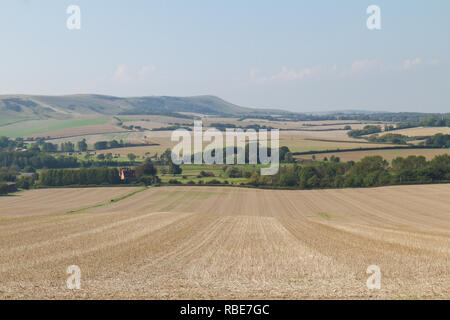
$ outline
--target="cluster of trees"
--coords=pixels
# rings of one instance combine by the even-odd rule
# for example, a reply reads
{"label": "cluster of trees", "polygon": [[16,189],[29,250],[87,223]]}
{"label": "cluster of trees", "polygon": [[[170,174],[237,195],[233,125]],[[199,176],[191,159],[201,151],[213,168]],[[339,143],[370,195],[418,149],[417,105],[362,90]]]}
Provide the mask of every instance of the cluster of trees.
{"label": "cluster of trees", "polygon": [[[370,142],[390,143],[395,144],[402,144],[406,145],[411,140],[415,139],[404,135],[391,133],[388,133],[381,136],[377,134],[371,135],[366,139]],[[439,148],[446,148],[450,147],[450,135],[440,133],[427,138],[424,142],[418,145],[421,146],[432,147]]]}
{"label": "cluster of trees", "polygon": [[3,136],[0,136],[0,151],[7,150],[13,150],[18,147],[22,147],[23,145],[23,139],[19,138],[15,139],[17,140],[12,140],[7,137]]}
{"label": "cluster of trees", "polygon": [[[293,158],[293,154],[288,147],[284,146],[279,148],[279,159],[281,163],[294,163],[295,159]],[[172,162],[171,157],[172,151],[168,148],[161,154],[159,156],[156,154],[154,159],[156,164],[161,165],[171,165]],[[246,164],[249,160],[249,146],[247,143],[244,150],[245,154]],[[235,159],[235,163],[237,163],[237,159],[236,156],[241,149],[236,146],[234,148]],[[223,148],[222,153],[223,151],[223,163],[226,163],[226,148]],[[257,162],[261,164],[259,157],[259,143],[257,146]],[[271,154],[271,148],[267,148],[267,154],[270,158]],[[192,155],[191,161],[193,164],[195,155]],[[211,153],[214,158],[215,155],[215,149]]]}
{"label": "cluster of trees", "polygon": [[38,179],[39,177],[40,176],[36,173],[31,176],[21,176],[17,179],[16,183],[18,188],[27,190],[31,188],[35,183]]}
{"label": "cluster of trees", "polygon": [[157,175],[157,170],[156,168],[150,160],[146,160],[145,162],[136,167],[135,171],[137,180],[138,183],[142,183],[146,185],[150,185],[160,183],[160,179]]}
{"label": "cluster of trees", "polygon": [[[293,158],[293,154],[288,147],[284,146],[279,148],[279,161],[282,163],[294,163],[295,159]],[[238,164],[237,161],[238,161],[237,156],[240,152],[244,151],[245,163],[249,163],[250,159],[249,155],[250,153],[250,147],[247,143],[244,150],[241,148],[236,146],[230,151],[234,152],[234,164]],[[167,149],[161,156],[159,159],[159,164],[167,163],[171,162],[171,150]],[[260,157],[259,149],[261,144],[256,144],[256,161],[258,164],[262,163]],[[226,147],[222,149],[223,158],[222,162],[223,164],[227,163],[227,149]],[[267,147],[267,156],[270,157],[272,153],[271,147]],[[191,163],[193,163],[195,158],[195,153],[191,157]],[[211,153],[212,157],[215,157],[215,151],[217,150],[212,150]]]}
{"label": "cluster of trees", "polygon": [[209,177],[213,177],[216,175],[212,172],[208,172],[203,170],[197,175],[197,178]]}
{"label": "cluster of trees", "polygon": [[378,133],[382,131],[381,127],[376,125],[367,125],[362,129],[358,129],[352,130],[348,132],[348,136],[355,138],[365,135],[371,134]]}
{"label": "cluster of trees", "polygon": [[441,155],[428,162],[423,156],[410,156],[406,158],[399,157],[394,160],[391,165],[380,156],[369,156],[364,158],[358,162],[348,162],[344,163],[334,162],[324,162],[311,165],[299,166],[296,164],[292,166],[282,166],[278,175],[272,176],[260,176],[258,172],[254,172],[249,180],[249,184],[257,186],[289,187],[302,189],[323,188],[362,187],[372,187],[408,183],[425,183],[450,181],[450,156],[446,155]]}
{"label": "cluster of trees", "polygon": [[336,112],[322,115],[310,114],[288,113],[280,116],[260,115],[245,115],[240,118],[239,121],[247,119],[263,119],[271,121],[313,121],[336,120],[351,120],[370,121],[393,122],[415,122],[419,121],[425,117],[442,118],[448,118],[449,114],[424,113],[412,112],[401,112],[395,113],[391,112],[375,113],[353,113]]}
{"label": "cluster of trees", "polygon": [[75,145],[71,142],[70,141],[68,142],[61,143],[60,148],[61,151],[64,152],[74,152],[75,150]]}
{"label": "cluster of trees", "polygon": [[168,173],[173,174],[180,174],[182,173],[182,169],[180,165],[174,164],[171,160],[169,163]]}
{"label": "cluster of trees", "polygon": [[[46,142],[41,139],[37,140],[37,145],[41,146],[43,151],[48,153],[52,153],[60,151],[63,152],[76,152],[75,144],[71,142],[65,142],[60,144],[59,146],[50,142]],[[122,140],[119,141],[115,140],[109,141],[99,141],[94,144],[94,150],[102,150],[109,149],[127,147],[132,146],[134,144],[126,143]],[[77,142],[77,151],[84,152],[88,151],[88,145],[85,138],[82,140]]]}
{"label": "cluster of trees", "polygon": [[38,148],[31,148],[26,151],[0,151],[0,167],[8,168],[11,167],[16,167],[19,169],[31,168],[32,169],[41,169],[45,168],[50,169],[75,168],[108,167],[129,166],[134,165],[135,155],[129,155],[130,162],[112,160],[112,154],[98,155],[96,160],[86,159],[88,160],[79,160],[78,158],[71,156],[66,156],[62,155],[56,156],[43,152]]}
{"label": "cluster of trees", "polygon": [[77,143],[78,150],[81,152],[84,152],[88,150],[88,145],[85,139],[82,140]]}
{"label": "cluster of trees", "polygon": [[432,136],[427,139],[426,140],[424,145],[427,146],[431,147],[446,148],[450,148],[450,135],[446,134],[437,134],[433,136]]}
{"label": "cluster of trees", "polygon": [[31,148],[30,150],[24,151],[0,151],[0,167],[7,167],[16,166],[22,169],[28,166],[32,167],[36,169],[47,168],[74,168],[79,166],[78,160],[74,157],[61,156],[55,157],[47,153],[42,152],[37,148]]}
{"label": "cluster of trees", "polygon": [[40,174],[38,185],[45,186],[57,186],[80,185],[108,185],[119,184],[122,182],[119,176],[119,171],[115,168],[85,168],[81,169],[52,169],[44,171]]}
{"label": "cluster of trees", "polygon": [[238,126],[234,124],[226,123],[211,123],[211,127],[215,128],[220,131],[226,131],[226,129],[241,129],[245,130],[252,129],[256,131],[258,131],[262,129],[264,129],[269,130],[274,128],[266,125],[252,124],[244,126]]}
{"label": "cluster of trees", "polygon": [[[84,185],[112,185],[126,183],[120,179],[120,178],[118,169],[114,168],[104,167],[100,168],[62,169],[52,169],[43,171],[39,176],[38,185],[43,186],[55,186]],[[142,183],[149,185],[161,182],[160,181],[157,175],[157,169],[149,159],[135,168],[136,179],[135,183]]]}
{"label": "cluster of trees", "polygon": [[156,128],[151,129],[151,131],[171,131],[179,129],[184,129],[190,131],[192,131],[192,128],[190,127],[179,125],[173,125],[169,126]]}
{"label": "cluster of trees", "polygon": [[399,134],[390,133],[379,136],[376,134],[369,136],[367,140],[370,142],[384,143],[399,144],[407,144],[409,137]]}
{"label": "cluster of trees", "polygon": [[[75,144],[69,141],[70,142],[64,142],[59,145],[58,144],[54,144],[50,142],[46,142],[42,139],[38,139],[36,145],[41,146],[43,152],[52,153],[59,152],[57,151],[68,152],[75,152]],[[80,151],[87,151],[88,146],[85,139],[82,140],[77,143],[78,149]]]}
{"label": "cluster of trees", "polygon": [[46,142],[42,144],[42,151],[45,152],[50,153],[59,151],[58,150],[58,145],[52,143]]}
{"label": "cluster of trees", "polygon": [[19,173],[19,168],[15,166],[11,167],[0,167],[0,181],[11,181],[11,182],[16,180],[16,177]]}
{"label": "cluster of trees", "polygon": [[402,122],[398,123],[396,129],[400,129],[416,127],[421,127],[419,126],[428,127],[450,127],[450,117],[447,113],[446,115],[438,116],[430,116],[416,120],[417,121]]}
{"label": "cluster of trees", "polygon": [[134,130],[143,131],[146,129],[141,127],[142,126],[134,125],[129,125],[131,126],[123,125],[122,123],[122,128],[126,129],[127,130]]}
{"label": "cluster of trees", "polygon": [[255,168],[246,168],[234,166],[225,166],[224,169],[223,167],[225,175],[229,178],[242,178],[242,177],[246,178],[250,178],[252,174],[255,170]]}
{"label": "cluster of trees", "polygon": [[4,195],[8,194],[8,187],[6,183],[2,182],[0,182],[0,195]]}
{"label": "cluster of trees", "polygon": [[123,147],[128,146],[128,144],[123,142],[123,140],[122,139],[119,143],[117,140],[113,140],[109,141],[99,141],[94,144],[94,149],[97,150],[102,150],[115,148],[119,148]]}

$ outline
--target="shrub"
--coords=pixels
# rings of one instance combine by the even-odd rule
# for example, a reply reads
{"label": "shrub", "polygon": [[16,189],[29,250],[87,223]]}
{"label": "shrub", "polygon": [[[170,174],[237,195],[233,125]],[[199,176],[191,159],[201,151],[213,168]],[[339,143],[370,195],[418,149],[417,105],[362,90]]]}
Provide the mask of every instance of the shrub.
{"label": "shrub", "polygon": [[143,176],[155,176],[157,172],[157,171],[152,162],[150,161],[146,161],[137,167],[136,168],[136,177],[139,178]]}
{"label": "shrub", "polygon": [[8,188],[6,184],[7,183],[0,183],[0,195],[4,195],[8,194]]}
{"label": "shrub", "polygon": [[201,171],[199,175],[197,176],[200,177],[213,177],[216,175],[212,172],[209,172]]}
{"label": "shrub", "polygon": [[239,168],[231,166],[227,168],[225,172],[226,176],[230,178],[239,178],[243,176],[243,174],[242,172]]}

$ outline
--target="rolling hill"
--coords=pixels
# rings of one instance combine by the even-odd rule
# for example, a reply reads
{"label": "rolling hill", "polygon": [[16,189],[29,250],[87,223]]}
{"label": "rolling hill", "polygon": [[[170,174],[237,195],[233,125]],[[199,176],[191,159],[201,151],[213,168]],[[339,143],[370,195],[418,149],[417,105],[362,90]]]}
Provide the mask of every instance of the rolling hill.
{"label": "rolling hill", "polygon": [[219,116],[232,116],[282,114],[289,114],[285,111],[264,109],[255,109],[238,106],[214,96],[174,97],[163,96],[131,97],[126,98],[102,95],[87,94],[79,95],[49,96],[25,95],[8,95],[0,96],[0,117],[6,119],[62,119],[90,115],[125,115],[146,114],[169,115],[184,113],[195,113]]}

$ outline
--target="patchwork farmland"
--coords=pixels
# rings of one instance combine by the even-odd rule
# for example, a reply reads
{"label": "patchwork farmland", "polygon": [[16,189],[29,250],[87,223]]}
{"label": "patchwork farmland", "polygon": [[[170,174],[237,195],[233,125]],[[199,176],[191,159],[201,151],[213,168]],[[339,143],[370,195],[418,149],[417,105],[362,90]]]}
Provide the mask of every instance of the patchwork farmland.
{"label": "patchwork farmland", "polygon": [[[446,148],[436,149],[416,148],[412,149],[401,148],[397,149],[375,150],[358,151],[360,150],[353,151],[321,153],[315,154],[314,153],[314,157],[318,160],[322,160],[325,158],[330,159],[331,156],[339,157],[341,161],[359,161],[365,157],[370,156],[374,156],[378,155],[389,161],[390,161],[398,157],[419,156],[424,156],[428,160],[430,160],[437,155],[450,154],[450,149]],[[301,159],[312,159],[313,154],[309,154],[307,155],[301,155],[295,157]]]}
{"label": "patchwork farmland", "polygon": [[[450,298],[450,197],[450,184],[356,189],[284,191],[218,187],[100,188],[72,189],[46,189],[26,191],[0,199],[0,298],[87,298],[189,299],[208,298],[381,298],[404,299],[427,298]],[[380,290],[368,291],[366,287],[367,267],[374,264],[382,269],[382,286]],[[73,291],[66,288],[66,267],[77,264],[81,269],[82,289]]]}

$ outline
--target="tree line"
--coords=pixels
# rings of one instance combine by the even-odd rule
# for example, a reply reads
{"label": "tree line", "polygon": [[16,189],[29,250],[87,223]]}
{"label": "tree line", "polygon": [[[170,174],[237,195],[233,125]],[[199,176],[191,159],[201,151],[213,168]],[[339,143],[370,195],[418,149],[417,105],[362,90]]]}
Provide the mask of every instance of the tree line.
{"label": "tree line", "polygon": [[123,181],[120,177],[118,168],[93,168],[71,169],[53,169],[42,171],[39,177],[37,184],[40,186],[71,186],[100,185],[113,185],[129,183],[136,183],[149,185],[157,183],[160,181],[158,177],[156,167],[148,160],[135,168],[135,177],[132,181],[128,180]]}
{"label": "tree line", "polygon": [[398,157],[392,161],[391,165],[384,159],[380,156],[368,156],[357,162],[352,161],[343,163],[339,162],[324,162],[308,165],[298,165],[284,166],[280,167],[280,172],[274,176],[260,176],[258,172],[254,172],[250,178],[248,184],[257,186],[289,187],[302,189],[325,188],[364,187],[373,187],[408,183],[413,184],[444,182],[450,182],[450,156],[446,154],[434,157],[431,161],[427,161],[424,156],[410,156],[406,158]]}
{"label": "tree line", "polygon": [[81,185],[109,185],[120,184],[122,182],[119,176],[119,171],[115,168],[85,168],[81,169],[52,169],[41,172],[38,182],[38,185],[43,186],[58,186]]}

